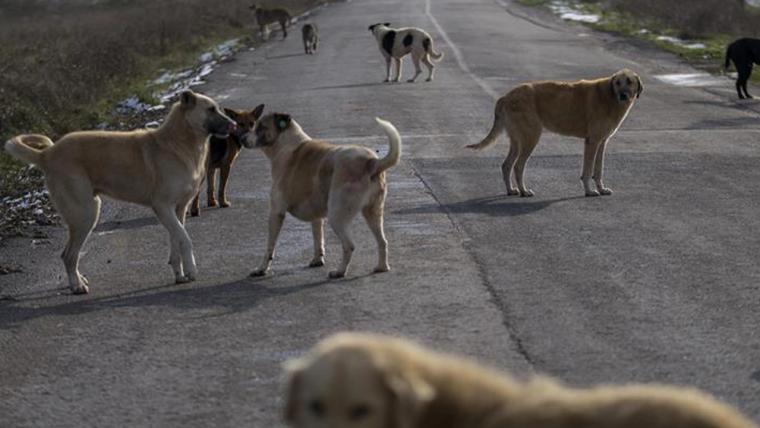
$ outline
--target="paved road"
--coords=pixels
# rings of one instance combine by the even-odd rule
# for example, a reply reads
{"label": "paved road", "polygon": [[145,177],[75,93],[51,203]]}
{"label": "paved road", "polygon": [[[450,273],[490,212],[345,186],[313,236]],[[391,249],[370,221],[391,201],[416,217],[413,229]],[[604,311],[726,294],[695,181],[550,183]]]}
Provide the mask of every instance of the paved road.
{"label": "paved road", "polygon": [[[309,227],[289,218],[279,243],[275,277],[258,280],[246,278],[264,250],[269,167],[261,152],[246,152],[239,161],[231,183],[232,209],[208,210],[189,222],[202,279],[184,287],[171,284],[165,233],[144,209],[109,204],[102,223],[87,246],[82,269],[92,279],[91,295],[74,298],[61,289],[62,271],[57,258],[64,232],[53,229],[51,244],[31,247],[28,240],[14,240],[1,249],[3,258],[24,263],[26,274],[0,276],[0,293],[13,298],[0,301],[0,426],[130,425],[135,426],[278,426],[281,403],[281,364],[332,332],[349,329],[404,334],[441,349],[467,354],[518,374],[545,372],[579,386],[600,382],[655,381],[697,386],[712,392],[760,420],[759,209],[760,189],[758,105],[735,103],[730,80],[700,89],[660,84],[655,75],[693,71],[669,55],[555,20],[550,16],[492,0],[396,0],[357,0],[326,7],[313,18],[322,31],[322,48],[316,56],[304,57],[297,37],[271,43],[218,70],[204,90],[232,107],[252,107],[259,103],[291,113],[311,136],[384,149],[387,143],[371,117],[380,116],[394,122],[404,136],[404,161],[389,173],[390,191],[386,214],[393,272],[369,276],[376,253],[366,226],[356,221],[357,254],[349,280],[326,282],[326,269],[306,270],[311,248]],[[572,139],[546,134],[529,164],[527,177],[537,196],[527,199],[504,196],[499,167],[507,150],[505,141],[478,155],[461,148],[483,136],[491,124],[494,96],[527,79],[599,77],[623,67],[638,69],[646,83],[645,93],[608,149],[607,182],[617,192],[608,198],[584,199],[580,182],[581,143]],[[434,83],[383,85],[383,61],[365,27],[379,21],[428,27],[445,55]],[[328,265],[336,264],[339,250],[335,237],[328,232]]]}

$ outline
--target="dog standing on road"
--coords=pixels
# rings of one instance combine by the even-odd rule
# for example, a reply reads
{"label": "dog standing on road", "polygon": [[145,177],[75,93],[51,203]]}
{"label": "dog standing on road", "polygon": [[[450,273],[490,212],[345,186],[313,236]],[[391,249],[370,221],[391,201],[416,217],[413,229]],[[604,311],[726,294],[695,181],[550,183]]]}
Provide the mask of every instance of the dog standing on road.
{"label": "dog standing on road", "polygon": [[307,54],[312,54],[316,53],[318,46],[319,42],[319,38],[318,29],[316,24],[306,23],[302,28],[302,36],[305,52]]}
{"label": "dog standing on road", "polygon": [[382,336],[352,333],[341,333],[322,341],[303,358],[286,363],[289,379],[284,415],[288,424],[296,428],[537,428],[758,428],[732,407],[694,389],[654,385],[601,386],[584,389],[569,388],[544,377],[520,382],[503,374],[452,356],[436,353],[404,340]]}
{"label": "dog standing on road", "polygon": [[[428,69],[427,81],[432,81],[434,77],[434,70],[435,66],[431,59],[439,61],[443,58],[443,54],[434,51],[432,38],[427,32],[418,28],[403,28],[395,29],[390,27],[390,23],[379,23],[368,26],[377,41],[381,52],[386,60],[387,72],[385,82],[399,82],[401,74],[403,56],[411,53],[413,63],[415,67],[415,75],[407,82],[414,82],[422,72],[420,62],[424,63]],[[395,78],[391,78],[392,73],[391,68],[395,61]]]}
{"label": "dog standing on road", "polygon": [[[588,81],[567,82],[547,81],[522,84],[511,91],[496,102],[494,123],[487,136],[480,143],[465,146],[469,148],[480,150],[493,144],[505,129],[510,139],[509,153],[502,166],[503,179],[509,195],[533,196],[533,192],[525,186],[524,171],[527,161],[539,141],[543,129],[562,135],[583,138],[585,142],[582,174],[581,178],[586,196],[611,195],[612,191],[603,184],[603,167],[605,146],[624,120],[644,89],[640,77],[632,71],[624,69],[609,77]],[[513,188],[512,179],[513,168],[517,189]],[[592,186],[593,179],[596,189]]]}
{"label": "dog standing on road", "polygon": [[[232,167],[242,147],[240,137],[251,130],[262,113],[264,105],[260,105],[251,111],[228,109],[223,109],[226,115],[236,122],[236,130],[226,138],[211,137],[209,143],[209,153],[206,164],[207,206],[212,207],[220,206],[224,208],[232,206],[227,197],[227,185]],[[195,217],[200,215],[200,190],[192,202],[191,215]],[[220,170],[218,201],[215,195],[216,189],[216,169]]]}
{"label": "dog standing on road", "polygon": [[343,258],[339,268],[329,274],[329,278],[339,278],[346,275],[354,248],[349,232],[350,222],[358,213],[362,213],[378,244],[378,262],[374,272],[385,272],[389,270],[387,243],[383,228],[384,205],[386,193],[385,171],[398,163],[401,155],[401,138],[394,126],[388,122],[376,119],[388,137],[390,146],[388,155],[379,159],[374,151],[358,146],[338,146],[311,139],[288,114],[273,113],[266,116],[257,122],[253,132],[242,139],[246,148],[260,147],[271,161],[272,187],[270,200],[269,231],[265,258],[259,268],[253,272],[251,276],[263,276],[270,273],[277,239],[287,212],[302,221],[311,222],[314,241],[314,256],[309,267],[324,266],[324,246],[323,229],[325,216],[341,242],[343,250]]}
{"label": "dog standing on road", "polygon": [[275,22],[280,24],[283,34],[283,39],[287,38],[287,27],[290,23],[292,18],[290,14],[284,9],[264,9],[259,7],[255,4],[253,4],[248,8],[253,11],[256,21],[259,27],[260,37],[265,40],[265,30],[268,24],[275,23]]}
{"label": "dog standing on road", "polygon": [[171,109],[164,123],[156,129],[127,132],[87,131],[67,134],[54,144],[47,136],[33,134],[21,135],[6,142],[5,150],[18,159],[37,166],[44,172],[51,199],[67,226],[69,238],[62,257],[67,272],[69,285],[75,295],[89,292],[88,281],[78,270],[80,250],[99,219],[101,201],[99,195],[151,207],[160,221],[169,232],[171,244],[170,261],[177,283],[195,281],[197,273],[192,244],[184,225],[186,210],[199,189],[208,152],[209,135],[226,136],[234,129],[235,123],[225,115],[211,98],[185,90]]}
{"label": "dog standing on road", "polygon": [[736,68],[738,76],[736,82],[736,89],[740,99],[753,98],[747,91],[747,84],[752,72],[753,64],[760,64],[760,39],[746,38],[742,38],[733,42],[727,47],[724,67],[727,71],[730,66],[730,62],[733,62]]}

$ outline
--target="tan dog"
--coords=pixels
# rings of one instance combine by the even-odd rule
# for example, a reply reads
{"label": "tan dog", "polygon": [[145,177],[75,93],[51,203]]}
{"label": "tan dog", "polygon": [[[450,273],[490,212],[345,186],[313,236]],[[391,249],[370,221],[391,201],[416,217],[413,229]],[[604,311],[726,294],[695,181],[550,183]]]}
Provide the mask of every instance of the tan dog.
{"label": "tan dog", "polygon": [[348,230],[351,221],[358,213],[362,213],[377,242],[379,256],[374,272],[385,272],[389,270],[387,244],[383,228],[384,203],[386,194],[385,171],[398,163],[401,152],[401,138],[392,123],[376,119],[389,138],[390,148],[388,155],[380,160],[372,150],[357,146],[339,146],[312,140],[288,114],[273,113],[266,116],[256,123],[254,132],[241,140],[246,148],[260,147],[270,160],[273,181],[270,200],[269,231],[266,255],[262,263],[252,276],[262,276],[270,273],[276,242],[287,212],[303,221],[311,222],[314,241],[314,256],[309,267],[324,266],[323,222],[325,217],[342,243],[343,257],[340,267],[329,274],[330,278],[345,277],[354,249]]}
{"label": "tan dog", "polygon": [[173,106],[164,123],[158,129],[127,132],[88,131],[67,134],[54,144],[49,138],[41,135],[21,135],[6,142],[5,149],[16,158],[39,167],[44,173],[52,201],[68,227],[69,239],[62,256],[67,271],[69,285],[75,294],[88,293],[88,281],[78,270],[80,250],[98,220],[101,202],[99,195],[151,207],[160,221],[169,232],[171,243],[170,263],[177,283],[193,281],[197,273],[191,241],[184,227],[186,208],[199,190],[208,150],[209,135],[227,135],[234,127],[234,122],[222,113],[214,100],[187,90],[181,94],[180,101]]}
{"label": "tan dog", "polygon": [[758,428],[754,424],[732,408],[697,390],[664,386],[629,385],[625,386],[601,386],[588,389],[572,389],[543,378],[522,382],[457,358],[432,352],[404,340],[364,334],[341,333],[321,342],[305,357],[288,363],[289,387],[285,409],[285,421],[297,428],[610,428]]}
{"label": "tan dog", "polygon": [[[497,101],[494,122],[488,135],[480,142],[466,147],[480,150],[493,144],[505,129],[511,142],[508,155],[502,166],[503,179],[509,195],[533,196],[533,192],[526,187],[523,176],[526,163],[538,143],[543,129],[562,135],[583,138],[585,142],[582,174],[581,179],[587,196],[611,195],[612,191],[603,184],[604,151],[609,138],[615,133],[642,92],[643,86],[638,75],[630,70],[624,69],[609,77],[590,81],[564,82],[547,81],[522,84]],[[513,187],[511,179],[514,168],[517,190]],[[594,179],[596,190],[591,186]]]}

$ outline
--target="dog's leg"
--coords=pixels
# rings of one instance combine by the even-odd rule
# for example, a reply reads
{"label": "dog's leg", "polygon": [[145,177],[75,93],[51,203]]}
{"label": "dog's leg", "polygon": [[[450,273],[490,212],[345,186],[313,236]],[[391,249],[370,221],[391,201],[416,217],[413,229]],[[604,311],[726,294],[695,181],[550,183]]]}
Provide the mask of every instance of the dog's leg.
{"label": "dog's leg", "polygon": [[750,79],[753,67],[754,66],[750,63],[747,67],[746,75],[743,80],[742,88],[745,95],[747,99],[752,99],[755,98],[751,95],[750,95],[747,89],[748,81]]}
{"label": "dog's leg", "polygon": [[[509,117],[507,120],[507,129],[510,140],[510,151],[513,144],[517,150],[517,159],[514,167],[516,183],[521,197],[531,197],[534,195],[533,191],[525,186],[524,175],[524,171],[528,160],[539,141],[541,134],[541,123],[529,117],[525,117],[521,116],[516,118]],[[521,126],[515,130],[513,126]]]}
{"label": "dog's leg", "polygon": [[594,174],[593,178],[595,182],[598,193],[602,195],[610,195],[613,193],[612,190],[604,186],[603,180],[604,158],[605,150],[608,139],[603,139],[599,145],[595,157],[594,170]]}
{"label": "dog's leg", "polygon": [[386,272],[390,270],[388,262],[388,244],[384,233],[383,222],[383,209],[385,196],[384,191],[375,203],[364,208],[362,212],[367,223],[377,242],[378,248],[378,263],[374,270],[375,273]]}
{"label": "dog's leg", "polygon": [[598,138],[586,138],[584,142],[584,155],[581,179],[585,190],[585,195],[591,197],[601,195],[592,185],[592,175],[595,163],[595,158],[602,140]]}
{"label": "dog's leg", "polygon": [[279,210],[275,210],[273,206],[270,211],[269,220],[269,229],[267,245],[267,250],[263,261],[259,268],[252,272],[250,275],[254,277],[267,275],[271,273],[271,267],[274,255],[275,246],[285,218],[285,213]]}
{"label": "dog's leg", "polygon": [[395,71],[396,75],[394,79],[391,81],[395,82],[399,82],[402,70],[402,58],[395,58]]}
{"label": "dog's leg", "polygon": [[434,63],[430,60],[429,54],[425,54],[422,58],[422,62],[427,66],[429,73],[429,77],[425,80],[429,82],[434,80],[434,71],[435,67]]}
{"label": "dog's leg", "polygon": [[192,202],[191,207],[191,216],[195,217],[199,216],[200,212],[200,190],[199,190]]}
{"label": "dog's leg", "polygon": [[324,219],[320,218],[312,222],[312,230],[314,245],[314,256],[309,265],[309,267],[319,267],[324,266],[325,262],[324,257],[325,253],[324,242]]}
{"label": "dog's leg", "polygon": [[518,195],[520,193],[517,188],[513,187],[512,182],[512,175],[513,169],[519,153],[518,145],[510,139],[510,143],[508,155],[502,165],[502,174],[504,183],[506,187],[508,196]]}
{"label": "dog's leg", "polygon": [[360,189],[352,185],[346,185],[345,189],[340,189],[331,190],[328,203],[328,221],[331,227],[341,241],[343,251],[341,264],[338,269],[329,273],[329,278],[341,278],[346,275],[355,247],[350,237],[349,228],[351,220],[358,214],[359,208],[357,195],[363,194],[366,189]]}
{"label": "dog's leg", "polygon": [[747,82],[751,75],[752,65],[748,65],[743,63],[739,63],[736,68],[737,70],[737,74],[736,87],[737,93],[740,99],[745,99],[746,87]]}
{"label": "dog's leg", "polygon": [[386,54],[385,56],[386,62],[386,69],[387,73],[386,74],[386,78],[383,82],[391,82],[392,60],[393,62],[392,57]]}
{"label": "dog's leg", "polygon": [[207,207],[217,207],[218,205],[215,194],[216,192],[216,169],[209,166],[207,168],[207,175],[206,179],[207,183]]}
{"label": "dog's leg", "polygon": [[412,57],[413,64],[415,68],[415,76],[408,80],[409,84],[415,82],[416,78],[422,73],[420,63],[420,57],[414,53],[413,52]]}
{"label": "dog's leg", "polygon": [[[193,253],[193,246],[189,236],[177,214],[178,207],[161,205],[152,207],[159,220],[169,233],[170,239],[177,243],[172,245],[172,251],[175,256],[170,255],[170,261],[175,277],[175,283],[187,283],[195,280],[197,275],[197,269]],[[179,253],[180,257],[176,257]]]}
{"label": "dog's leg", "polygon": [[283,39],[284,41],[287,37],[287,21],[285,20],[281,20],[280,23],[282,29],[283,35]]}
{"label": "dog's leg", "polygon": [[220,186],[218,194],[218,197],[220,201],[220,206],[225,208],[231,206],[231,204],[227,197],[227,186],[231,169],[231,164],[220,167]]}

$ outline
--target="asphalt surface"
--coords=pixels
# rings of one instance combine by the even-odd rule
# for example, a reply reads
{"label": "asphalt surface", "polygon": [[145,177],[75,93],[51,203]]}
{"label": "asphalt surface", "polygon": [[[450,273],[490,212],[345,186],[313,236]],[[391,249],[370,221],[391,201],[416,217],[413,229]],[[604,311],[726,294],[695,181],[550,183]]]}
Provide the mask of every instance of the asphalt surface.
{"label": "asphalt surface", "polygon": [[[63,288],[63,269],[58,258],[65,232],[54,228],[46,246],[16,238],[0,249],[4,263],[21,263],[25,272],[0,277],[0,426],[280,426],[282,361],[299,355],[328,334],[344,330],[368,330],[408,336],[440,349],[468,355],[516,374],[546,373],[574,385],[631,381],[672,383],[703,388],[760,420],[760,273],[759,104],[737,101],[731,80],[693,89],[661,83],[655,75],[694,72],[675,58],[643,44],[594,33],[539,12],[491,0],[357,0],[325,7],[311,19],[319,25],[322,41],[318,55],[304,57],[297,31],[286,41],[275,40],[217,70],[203,90],[225,105],[248,108],[264,102],[268,109],[291,113],[310,135],[340,143],[357,143],[383,151],[388,145],[373,116],[391,120],[404,136],[402,164],[390,171],[386,219],[392,272],[371,276],[376,246],[360,217],[354,224],[357,253],[348,280],[326,281],[327,270],[338,262],[341,249],[330,230],[326,231],[328,268],[310,270],[311,236],[308,225],[288,217],[279,242],[273,278],[248,279],[265,250],[269,165],[261,152],[245,151],[234,168],[230,192],[233,208],[205,210],[188,224],[200,270],[200,281],[182,287],[172,284],[166,233],[145,209],[108,202],[100,225],[86,247],[81,269],[92,281],[89,296],[71,296]],[[584,198],[580,180],[581,141],[545,133],[525,173],[534,198],[506,197],[499,169],[507,150],[506,139],[481,154],[464,150],[462,146],[479,140],[491,126],[494,98],[523,80],[591,78],[608,75],[623,66],[637,70],[645,81],[645,91],[607,150],[606,182],[616,193],[608,198]],[[384,62],[366,26],[381,21],[425,27],[433,34],[437,48],[445,53],[434,83],[382,84]],[[406,59],[405,76],[414,70]]]}

